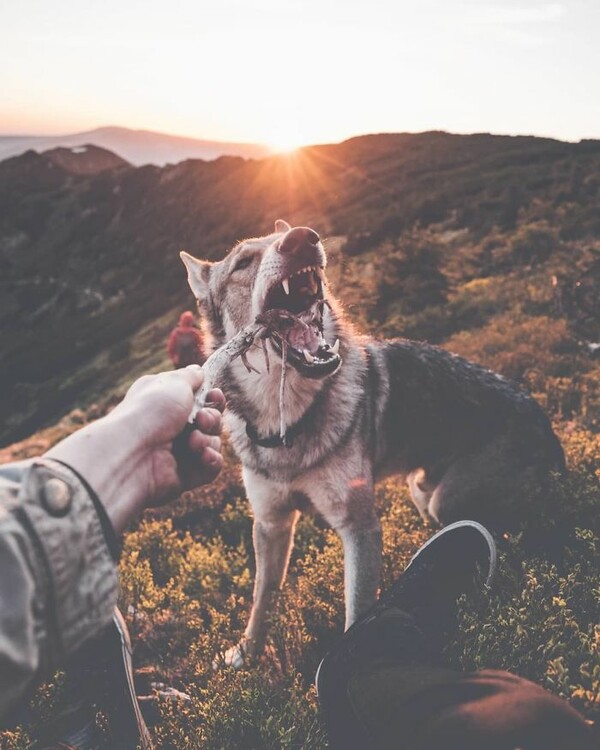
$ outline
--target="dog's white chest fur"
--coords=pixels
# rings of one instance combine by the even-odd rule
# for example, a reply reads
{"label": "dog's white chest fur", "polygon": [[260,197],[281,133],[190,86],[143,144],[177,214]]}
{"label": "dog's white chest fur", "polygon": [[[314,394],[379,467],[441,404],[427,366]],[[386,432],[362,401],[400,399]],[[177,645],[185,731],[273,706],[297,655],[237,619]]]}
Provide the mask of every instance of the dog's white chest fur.
{"label": "dog's white chest fur", "polygon": [[266,369],[266,364],[263,353],[258,350],[251,352],[249,360],[261,373],[248,372],[242,362],[238,360],[232,364],[233,374],[244,396],[244,400],[253,405],[253,409],[257,415],[253,426],[261,436],[279,433],[282,408],[284,423],[288,428],[300,420],[312,402],[321,385],[319,381],[311,381],[302,377],[291,367],[287,367],[282,398],[281,393],[282,366],[280,357],[273,350],[269,344],[270,373]]}

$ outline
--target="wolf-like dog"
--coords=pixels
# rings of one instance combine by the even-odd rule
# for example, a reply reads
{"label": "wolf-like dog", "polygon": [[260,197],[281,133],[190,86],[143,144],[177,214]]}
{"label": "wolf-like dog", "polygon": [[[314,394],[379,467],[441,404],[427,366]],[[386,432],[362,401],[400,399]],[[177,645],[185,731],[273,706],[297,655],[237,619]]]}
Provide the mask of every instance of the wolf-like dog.
{"label": "wolf-like dog", "polygon": [[[522,499],[554,469],[564,468],[564,454],[547,418],[533,398],[502,377],[435,346],[408,340],[378,341],[357,335],[344,319],[341,308],[326,287],[326,254],[318,233],[307,227],[292,227],[278,219],[273,234],[239,242],[222,261],[210,263],[182,253],[191,286],[214,346],[220,346],[268,309],[286,309],[299,319],[286,334],[288,371],[284,394],[285,433],[280,432],[280,385],[282,370],[282,346],[269,339],[271,371],[249,372],[239,359],[230,365],[221,382],[228,402],[225,421],[234,447],[242,463],[245,486],[254,514],[253,540],[257,560],[253,607],[242,642],[225,653],[225,663],[238,667],[263,649],[272,597],[284,582],[299,510],[312,506],[339,534],[344,545],[346,628],[374,602],[379,584],[382,530],[374,508],[374,482],[388,474],[404,476],[421,517],[442,524],[466,518],[497,524]],[[249,356],[260,367],[262,353]]]}

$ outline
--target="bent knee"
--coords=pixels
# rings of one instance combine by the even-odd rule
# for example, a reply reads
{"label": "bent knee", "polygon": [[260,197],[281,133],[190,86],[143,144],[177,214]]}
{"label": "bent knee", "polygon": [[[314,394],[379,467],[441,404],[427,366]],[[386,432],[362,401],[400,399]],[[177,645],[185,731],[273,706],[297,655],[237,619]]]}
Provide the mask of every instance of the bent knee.
{"label": "bent knee", "polygon": [[448,747],[459,747],[463,750],[474,750],[481,747],[495,748],[522,747],[550,750],[590,750],[594,747],[592,733],[580,715],[565,701],[547,692],[537,685],[509,673],[490,670],[485,670],[465,677],[453,686],[458,698],[436,715],[432,716],[419,740],[414,746],[415,750],[441,750]]}

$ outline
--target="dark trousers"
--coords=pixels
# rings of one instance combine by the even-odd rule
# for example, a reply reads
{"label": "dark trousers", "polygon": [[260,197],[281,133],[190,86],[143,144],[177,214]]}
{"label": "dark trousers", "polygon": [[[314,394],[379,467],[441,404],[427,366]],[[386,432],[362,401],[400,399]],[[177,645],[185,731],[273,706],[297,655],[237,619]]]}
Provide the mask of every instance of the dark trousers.
{"label": "dark trousers", "polygon": [[533,683],[503,671],[487,670],[463,674],[448,669],[422,665],[395,666],[381,660],[361,667],[349,675],[323,707],[330,734],[330,750],[592,750],[599,747],[598,740],[580,715],[564,701],[552,695]]}

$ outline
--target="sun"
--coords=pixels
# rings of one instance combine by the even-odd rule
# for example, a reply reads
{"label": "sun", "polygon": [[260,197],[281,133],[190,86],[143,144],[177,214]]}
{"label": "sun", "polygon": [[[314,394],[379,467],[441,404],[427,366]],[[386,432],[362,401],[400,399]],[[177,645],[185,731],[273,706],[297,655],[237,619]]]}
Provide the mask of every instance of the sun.
{"label": "sun", "polygon": [[294,126],[282,125],[278,125],[265,141],[274,153],[279,154],[288,154],[295,151],[306,143],[298,129]]}
{"label": "sun", "polygon": [[290,154],[294,152],[299,148],[300,148],[300,144],[295,143],[290,141],[285,141],[281,141],[276,143],[272,142],[269,144],[275,154]]}

